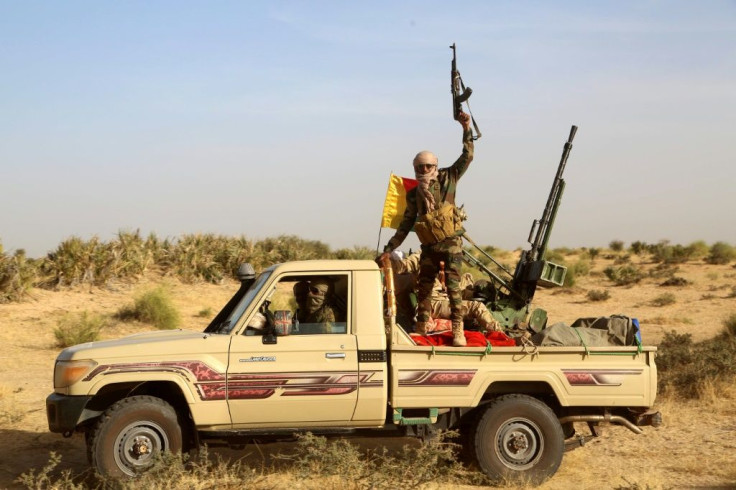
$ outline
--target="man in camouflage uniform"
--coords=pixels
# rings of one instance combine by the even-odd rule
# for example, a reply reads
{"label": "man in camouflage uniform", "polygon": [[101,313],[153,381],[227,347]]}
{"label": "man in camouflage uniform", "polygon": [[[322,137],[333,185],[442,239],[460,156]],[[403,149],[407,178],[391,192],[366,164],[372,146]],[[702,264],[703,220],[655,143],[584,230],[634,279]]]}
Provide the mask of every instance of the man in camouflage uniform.
{"label": "man in camouflage uniform", "polygon": [[[471,322],[476,324],[483,332],[498,331],[502,330],[499,324],[494,320],[487,307],[482,302],[464,298],[462,302],[464,313],[463,318],[464,322]],[[448,295],[440,280],[436,277],[431,294],[431,318],[437,318],[450,319],[452,312]],[[420,258],[420,253],[413,253],[402,259],[391,254],[391,264],[394,271],[397,275],[406,274],[412,274],[416,283],[416,277],[419,270]],[[468,272],[460,277],[460,285],[461,297],[466,298],[466,291],[468,298],[472,298],[473,278]]]}
{"label": "man in camouflage uniform", "polygon": [[303,280],[295,284],[293,288],[298,309],[297,314],[297,318],[300,323],[316,324],[320,324],[320,333],[332,333],[332,327],[335,322],[335,313],[329,303],[329,301],[332,291],[332,284],[327,278],[316,278],[307,283]]}
{"label": "man in camouflage uniform", "polygon": [[[457,182],[467,169],[473,158],[474,145],[470,128],[471,117],[462,112],[458,115],[458,120],[463,128],[463,153],[450,167],[438,169],[438,158],[430,151],[422,151],[415,156],[413,163],[418,186],[406,193],[406,209],[402,220],[395,234],[384,248],[384,253],[379,260],[400,246],[417,221],[417,219],[435,211],[445,204],[454,205]],[[436,243],[421,244],[420,268],[417,284],[418,306],[416,333],[426,334],[431,315],[431,292],[442,261],[445,265],[446,282],[450,304],[454,346],[466,346],[466,341],[463,330],[463,308],[460,287],[460,269],[462,261],[462,238],[458,236],[450,236]]]}

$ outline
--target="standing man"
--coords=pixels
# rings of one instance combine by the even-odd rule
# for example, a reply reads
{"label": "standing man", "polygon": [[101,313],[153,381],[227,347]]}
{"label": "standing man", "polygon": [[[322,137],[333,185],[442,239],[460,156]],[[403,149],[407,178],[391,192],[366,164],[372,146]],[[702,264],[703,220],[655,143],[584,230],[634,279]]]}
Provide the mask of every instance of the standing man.
{"label": "standing man", "polygon": [[431,292],[440,268],[440,262],[444,262],[446,282],[450,304],[454,346],[466,346],[463,328],[463,307],[460,286],[460,270],[462,262],[462,224],[455,205],[455,195],[457,182],[467,169],[473,158],[474,146],[470,125],[472,117],[460,111],[457,119],[463,128],[463,153],[452,166],[438,169],[438,158],[430,151],[422,151],[415,156],[413,164],[418,185],[406,194],[407,205],[403,218],[395,234],[386,245],[381,259],[400,246],[413,227],[421,243],[420,269],[417,284],[418,303],[416,332],[424,336],[431,314]]}

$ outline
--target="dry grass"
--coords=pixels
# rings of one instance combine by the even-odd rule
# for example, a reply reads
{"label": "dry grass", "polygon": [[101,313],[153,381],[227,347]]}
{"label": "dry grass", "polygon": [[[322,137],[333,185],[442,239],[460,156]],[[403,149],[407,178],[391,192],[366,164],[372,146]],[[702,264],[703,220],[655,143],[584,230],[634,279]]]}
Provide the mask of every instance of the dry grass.
{"label": "dry grass", "polygon": [[[699,383],[694,399],[687,399],[674,391],[659,397],[658,407],[663,413],[664,425],[658,429],[646,428],[643,437],[618,426],[605,426],[603,436],[566,455],[558,474],[540,487],[546,489],[656,488],[736,487],[736,379],[727,376]],[[54,357],[58,354],[53,333],[57,320],[69,311],[88,311],[109,316],[131,302],[138,291],[156,288],[162,281],[159,271],[147,271],[135,285],[123,282],[102,288],[76,286],[58,291],[32,290],[30,302],[0,304],[0,340],[4,347],[0,360],[3,384],[0,388],[0,448],[15,448],[11,451],[0,449],[0,488],[20,486],[12,481],[31,468],[42,469],[49,461],[49,451],[55,451],[63,458],[49,474],[57,483],[67,469],[74,475],[71,483],[83,481],[89,473],[82,437],[66,439],[48,432],[43,401],[50,391]],[[690,284],[666,288],[678,297],[675,303],[658,307],[651,301],[664,292],[660,285],[675,268],[659,268],[660,278],[650,274],[658,265],[646,254],[630,256],[630,263],[644,272],[636,286],[614,286],[602,272],[613,265],[616,256],[602,249],[591,263],[590,274],[578,276],[575,288],[565,288],[566,294],[553,294],[561,288],[538,290],[533,305],[547,309],[551,324],[560,321],[570,324],[577,318],[622,313],[640,319],[645,344],[659,344],[669,330],[691,335],[694,344],[716,338],[723,329],[725,319],[736,311],[734,299],[728,297],[736,281],[733,264],[718,265],[692,261],[676,264],[677,275]],[[212,466],[206,479],[197,479],[197,472],[169,473],[170,479],[150,488],[243,488],[246,484],[251,488],[296,488],[305,489],[360,488],[338,475],[300,475],[288,460],[276,465],[274,454],[294,451],[294,444],[278,444],[274,447],[249,445],[242,451],[211,449]],[[203,330],[209,319],[197,314],[207,307],[220,308],[237,288],[237,283],[226,278],[223,286],[204,283],[186,284],[173,278],[168,280],[173,304],[181,313],[183,329]],[[357,441],[361,454],[386,447],[394,458],[400,456],[403,446],[418,447],[416,441],[406,439]],[[101,338],[113,338],[151,329],[139,323],[119,323],[102,330]],[[472,480],[425,484],[422,488],[470,488]],[[564,257],[570,264],[591,257],[588,251],[566,250]],[[591,290],[609,290],[610,298],[603,302],[591,302],[586,295]],[[519,253],[503,254],[504,263],[515,264]],[[237,461],[250,468],[250,473],[238,473]],[[700,299],[705,294],[713,295],[709,300]]]}

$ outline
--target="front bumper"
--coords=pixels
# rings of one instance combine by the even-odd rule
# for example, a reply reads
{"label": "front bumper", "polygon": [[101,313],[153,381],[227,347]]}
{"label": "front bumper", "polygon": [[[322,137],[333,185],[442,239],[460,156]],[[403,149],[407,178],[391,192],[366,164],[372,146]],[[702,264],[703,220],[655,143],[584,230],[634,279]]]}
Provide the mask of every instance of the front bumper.
{"label": "front bumper", "polygon": [[85,409],[86,405],[93,396],[70,396],[53,393],[46,398],[46,413],[50,432],[63,433],[69,433],[74,431],[80,420]]}

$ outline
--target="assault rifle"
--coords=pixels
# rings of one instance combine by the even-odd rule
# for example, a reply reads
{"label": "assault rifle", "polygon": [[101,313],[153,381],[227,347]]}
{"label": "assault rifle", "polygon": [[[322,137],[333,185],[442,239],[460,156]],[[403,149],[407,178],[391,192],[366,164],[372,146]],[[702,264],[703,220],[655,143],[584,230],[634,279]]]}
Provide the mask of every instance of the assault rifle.
{"label": "assault rifle", "polygon": [[454,42],[450,47],[453,52],[453,56],[451,66],[451,90],[453,102],[453,116],[455,120],[458,120],[459,115],[462,111],[462,104],[465,103],[468,109],[468,113],[471,117],[472,123],[475,130],[474,140],[479,139],[482,135],[472,115],[468,100],[472,94],[472,89],[469,87],[465,87],[459,72],[457,69],[456,56],[456,46]]}

